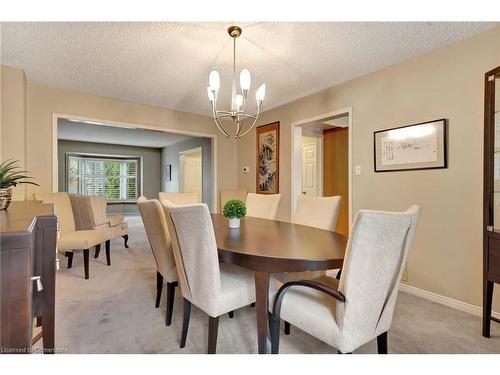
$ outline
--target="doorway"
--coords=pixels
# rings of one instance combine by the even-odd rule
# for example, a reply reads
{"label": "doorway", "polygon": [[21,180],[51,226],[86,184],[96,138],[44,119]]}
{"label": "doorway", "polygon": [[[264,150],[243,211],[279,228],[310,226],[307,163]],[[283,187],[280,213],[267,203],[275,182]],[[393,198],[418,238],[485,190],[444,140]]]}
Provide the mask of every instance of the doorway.
{"label": "doorway", "polygon": [[292,194],[291,211],[292,221],[295,214],[297,200],[300,194],[312,196],[342,196],[342,202],[337,223],[336,231],[341,234],[348,235],[352,216],[352,123],[351,108],[320,115],[292,123],[292,173],[291,182]]}
{"label": "doorway", "polygon": [[202,202],[203,191],[202,182],[203,178],[202,161],[202,148],[198,147],[190,150],[184,151],[179,153],[179,192],[187,192],[196,193],[198,202]]}

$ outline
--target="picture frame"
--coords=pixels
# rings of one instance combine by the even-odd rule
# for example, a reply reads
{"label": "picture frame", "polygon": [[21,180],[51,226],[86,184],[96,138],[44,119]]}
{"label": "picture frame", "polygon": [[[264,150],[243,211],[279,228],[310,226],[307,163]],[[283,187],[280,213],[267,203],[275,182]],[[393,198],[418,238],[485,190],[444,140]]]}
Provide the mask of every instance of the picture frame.
{"label": "picture frame", "polygon": [[279,168],[280,140],[279,121],[256,127],[256,136],[257,140],[256,145],[256,193],[261,194],[275,194],[279,193]]}
{"label": "picture frame", "polygon": [[171,164],[167,164],[163,167],[165,168],[164,173],[165,171],[165,179],[166,181],[170,181],[172,180],[171,169],[172,171],[172,166]]}
{"label": "picture frame", "polygon": [[373,140],[374,146],[374,172],[380,172],[409,171],[416,170],[439,169],[448,168],[447,147],[447,119],[443,118],[435,120],[429,121],[393,128],[375,131]]}

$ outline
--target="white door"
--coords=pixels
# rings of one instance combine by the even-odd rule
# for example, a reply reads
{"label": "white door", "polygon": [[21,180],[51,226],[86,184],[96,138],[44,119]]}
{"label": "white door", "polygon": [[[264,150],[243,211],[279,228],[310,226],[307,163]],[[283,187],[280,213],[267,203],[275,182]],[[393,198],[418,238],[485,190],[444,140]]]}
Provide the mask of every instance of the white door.
{"label": "white door", "polygon": [[302,194],[313,196],[317,196],[318,194],[317,162],[317,144],[304,144],[302,147]]}
{"label": "white door", "polygon": [[198,202],[202,202],[202,156],[201,149],[196,149],[180,154],[180,163],[179,168],[180,172],[179,181],[179,192],[193,192],[197,193]]}

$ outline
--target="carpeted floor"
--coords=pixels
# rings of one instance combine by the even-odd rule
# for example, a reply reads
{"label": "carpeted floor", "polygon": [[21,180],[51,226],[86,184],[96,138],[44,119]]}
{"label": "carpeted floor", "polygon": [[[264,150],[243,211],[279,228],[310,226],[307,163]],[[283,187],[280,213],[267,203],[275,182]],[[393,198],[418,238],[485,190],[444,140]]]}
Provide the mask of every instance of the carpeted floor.
{"label": "carpeted floor", "polygon": [[[165,285],[160,308],[155,309],[156,271],[154,262],[141,219],[137,216],[128,218],[130,229],[129,249],[125,249],[121,240],[113,240],[111,248],[112,266],[106,266],[104,250],[96,261],[91,253],[90,268],[90,280],[83,280],[83,258],[81,252],[75,254],[72,269],[66,269],[66,258],[61,257],[61,268],[57,275],[56,306],[56,346],[64,352],[75,353],[206,353],[208,326],[208,317],[194,306],[191,313],[191,322],[186,347],[179,349],[182,320],[182,302],[179,290],[176,296],[172,326],[164,326],[166,295]],[[492,323],[492,338],[486,339],[481,336],[481,322],[480,318],[401,292],[399,296],[392,328],[389,334],[389,353],[500,353],[500,325]],[[249,306],[236,312],[233,320],[224,315],[219,323],[218,353],[255,353],[257,348],[255,310]],[[280,353],[337,353],[335,349],[293,327],[290,336],[281,335]],[[370,342],[354,353],[376,353],[376,342]]]}

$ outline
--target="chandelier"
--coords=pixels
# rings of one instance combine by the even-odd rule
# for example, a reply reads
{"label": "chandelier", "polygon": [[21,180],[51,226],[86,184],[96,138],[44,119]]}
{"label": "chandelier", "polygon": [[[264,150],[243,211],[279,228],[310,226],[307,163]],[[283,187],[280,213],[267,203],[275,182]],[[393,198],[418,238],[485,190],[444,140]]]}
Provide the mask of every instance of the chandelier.
{"label": "chandelier", "polygon": [[[229,111],[218,110],[217,105],[218,94],[220,85],[220,76],[218,72],[214,70],[209,75],[209,85],[207,88],[208,97],[211,103],[212,113],[215,123],[220,131],[228,138],[231,136],[221,122],[231,120],[235,127],[234,138],[236,139],[244,136],[254,127],[260,114],[265,94],[265,84],[262,84],[257,90],[255,95],[257,106],[257,110],[255,115],[246,113],[246,109],[247,99],[251,84],[251,75],[248,69],[241,70],[240,75],[240,85],[241,93],[237,95],[236,90],[236,39],[242,34],[242,29],[237,26],[232,26],[227,29],[229,35],[233,38],[233,78],[232,85],[231,108]],[[244,123],[247,118],[252,123],[244,130]]]}

